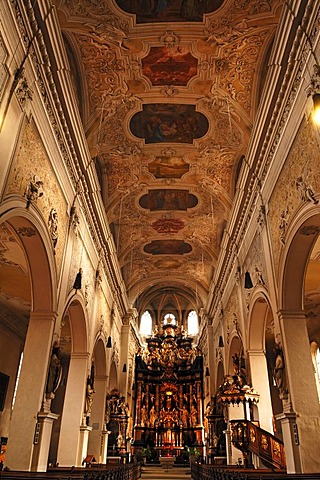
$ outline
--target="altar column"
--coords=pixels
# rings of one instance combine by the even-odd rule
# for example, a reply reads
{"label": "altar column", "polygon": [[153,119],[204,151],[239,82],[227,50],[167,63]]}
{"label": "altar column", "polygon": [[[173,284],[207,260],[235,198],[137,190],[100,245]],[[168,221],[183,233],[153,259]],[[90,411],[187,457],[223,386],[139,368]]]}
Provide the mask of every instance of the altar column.
{"label": "altar column", "polygon": [[319,402],[313,365],[311,356],[309,339],[304,312],[280,311],[279,315],[285,365],[284,373],[288,384],[288,399],[285,392],[280,392],[284,407],[283,414],[279,416],[282,425],[288,473],[311,473],[320,471],[320,458],[319,454],[320,446],[319,434],[320,416]]}

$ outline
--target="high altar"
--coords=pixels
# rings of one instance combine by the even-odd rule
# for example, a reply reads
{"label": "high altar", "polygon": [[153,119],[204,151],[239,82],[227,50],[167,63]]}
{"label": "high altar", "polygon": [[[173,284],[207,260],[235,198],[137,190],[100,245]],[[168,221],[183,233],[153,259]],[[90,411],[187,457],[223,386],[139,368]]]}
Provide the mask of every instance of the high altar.
{"label": "high altar", "polygon": [[151,337],[146,339],[147,345],[144,350],[140,350],[136,356],[135,369],[135,417],[133,448],[142,447],[155,448],[160,456],[171,455],[178,455],[185,446],[197,446],[200,452],[202,452],[204,431],[203,424],[203,359],[200,350],[192,347],[192,338],[188,337],[182,329],[168,321],[163,324],[161,333],[156,328]]}

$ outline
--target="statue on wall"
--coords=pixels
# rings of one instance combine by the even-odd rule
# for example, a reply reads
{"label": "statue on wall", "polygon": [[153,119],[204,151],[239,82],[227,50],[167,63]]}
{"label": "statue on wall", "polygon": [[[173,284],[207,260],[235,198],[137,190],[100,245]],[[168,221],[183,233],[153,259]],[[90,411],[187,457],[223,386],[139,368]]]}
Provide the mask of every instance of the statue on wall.
{"label": "statue on wall", "polygon": [[278,346],[276,350],[275,366],[274,367],[273,371],[273,375],[275,382],[275,383],[280,394],[284,394],[287,393],[287,386],[285,370],[285,366],[283,352],[280,346]]}
{"label": "statue on wall", "polygon": [[61,350],[55,341],[52,350],[48,374],[46,386],[46,399],[54,399],[55,393],[59,386],[61,380],[62,374],[62,369],[60,359],[60,354]]}
{"label": "statue on wall", "polygon": [[94,367],[92,364],[91,371],[91,372],[87,379],[86,391],[85,402],[85,407],[84,411],[86,419],[86,424],[89,425],[89,423],[92,407],[93,401],[93,397],[95,392],[94,387]]}
{"label": "statue on wall", "polygon": [[26,208],[29,208],[30,205],[37,202],[38,198],[39,198],[44,195],[42,189],[43,183],[36,175],[32,175],[34,176],[31,178],[29,183],[26,188],[24,195],[27,199],[27,203]]}

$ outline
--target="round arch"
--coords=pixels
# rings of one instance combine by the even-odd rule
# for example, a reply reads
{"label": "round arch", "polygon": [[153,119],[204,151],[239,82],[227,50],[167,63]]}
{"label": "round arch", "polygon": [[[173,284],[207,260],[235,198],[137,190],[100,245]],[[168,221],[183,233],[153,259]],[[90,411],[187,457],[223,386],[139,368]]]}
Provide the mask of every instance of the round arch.
{"label": "round arch", "polygon": [[266,326],[268,319],[271,315],[274,319],[275,317],[272,311],[272,307],[267,291],[263,288],[259,288],[254,291],[252,295],[248,316],[249,320],[248,341],[248,350],[258,350],[265,351],[265,338]]}
{"label": "round arch", "polygon": [[85,311],[84,300],[81,294],[77,290],[76,293],[70,294],[67,303],[65,310],[68,314],[70,323],[70,327],[72,340],[72,353],[83,352],[88,352],[88,338],[87,325]]}
{"label": "round arch", "polygon": [[[251,305],[249,312],[248,358],[250,367],[251,382],[253,387],[260,396],[259,402],[254,410],[254,419],[259,420],[261,428],[274,434],[274,427],[275,423],[272,419],[278,414],[282,412],[282,407],[276,387],[273,385],[272,374],[274,363],[275,339],[274,322],[275,316],[272,311],[271,303],[265,288],[260,287],[253,292]],[[276,431],[276,435],[281,438],[281,427],[278,421]]]}
{"label": "round arch", "polygon": [[298,311],[303,310],[304,306],[303,298],[305,274],[310,254],[313,246],[320,232],[320,218],[319,207],[316,205],[306,205],[292,221],[289,227],[288,231],[286,244],[282,255],[280,259],[279,278],[280,291],[279,292],[279,306],[281,310],[290,311]]}
{"label": "round arch", "polygon": [[[17,246],[16,250],[9,251],[9,265],[17,265],[17,272],[13,274],[18,282],[22,281],[18,269],[22,257],[18,258],[14,256],[18,251],[24,258],[23,262],[27,271],[25,278],[26,286],[29,278],[30,292],[30,302],[23,314],[26,326],[24,336],[20,340],[23,357],[14,407],[8,423],[10,430],[6,460],[10,467],[19,470],[28,470],[32,461],[34,468],[42,470],[44,467],[33,447],[34,423],[41,408],[47,375],[47,371],[52,344],[55,320],[56,320],[57,284],[56,264],[52,244],[47,227],[38,209],[33,207],[27,209],[25,201],[13,197],[4,202],[0,210],[0,222],[2,227],[12,232],[13,236],[12,244]],[[16,364],[14,375],[16,375],[19,359],[17,354],[14,359],[11,354],[12,365]],[[21,445],[21,425],[24,425],[24,441]],[[19,291],[13,285],[12,295]],[[7,402],[12,402],[12,392]],[[15,314],[19,316],[21,312],[17,309]],[[44,450],[43,459],[47,455]],[[17,350],[12,347],[12,352]]]}
{"label": "round arch", "polygon": [[32,311],[56,311],[57,276],[55,259],[51,240],[49,237],[47,226],[36,210],[26,209],[24,204],[20,201],[15,201],[5,205],[6,210],[1,212],[2,208],[0,211],[0,223],[6,222],[12,227],[20,241],[25,253],[27,260],[31,279],[32,301]]}

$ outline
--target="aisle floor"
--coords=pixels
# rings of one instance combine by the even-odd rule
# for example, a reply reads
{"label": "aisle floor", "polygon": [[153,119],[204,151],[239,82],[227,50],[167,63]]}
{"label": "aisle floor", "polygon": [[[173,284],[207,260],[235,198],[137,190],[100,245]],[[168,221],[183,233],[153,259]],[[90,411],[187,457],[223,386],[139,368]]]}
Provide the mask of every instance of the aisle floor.
{"label": "aisle floor", "polygon": [[142,470],[142,480],[191,480],[191,475],[190,468],[171,468],[153,467],[144,466]]}

